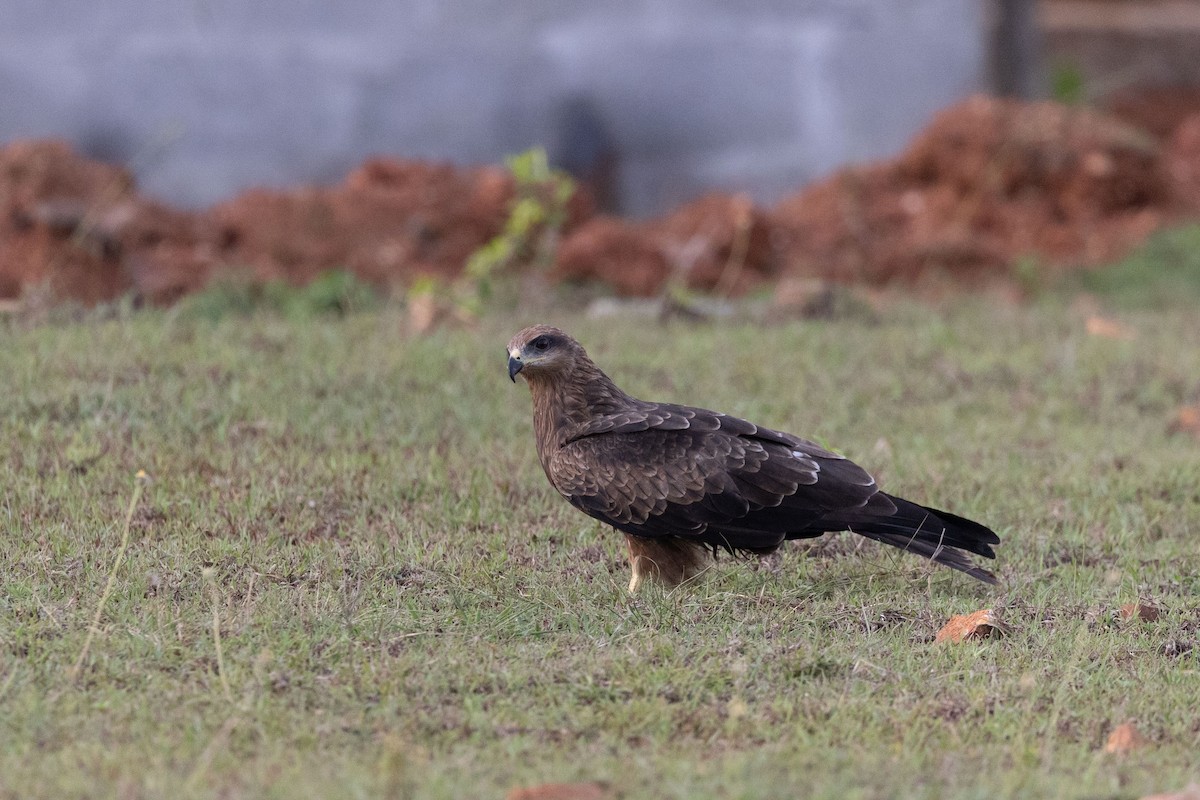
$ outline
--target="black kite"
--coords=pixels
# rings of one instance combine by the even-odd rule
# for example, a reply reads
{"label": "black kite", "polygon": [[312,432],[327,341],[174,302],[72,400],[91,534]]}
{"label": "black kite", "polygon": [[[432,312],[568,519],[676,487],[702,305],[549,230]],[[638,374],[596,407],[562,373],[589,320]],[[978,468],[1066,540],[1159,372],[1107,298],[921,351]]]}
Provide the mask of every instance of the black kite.
{"label": "black kite", "polygon": [[552,485],[576,508],[626,534],[632,569],[631,592],[647,577],[674,586],[702,572],[718,549],[760,555],[775,551],[785,540],[814,537],[845,530],[912,552],[991,584],[997,582],[992,573],[974,564],[966,552],[993,559],[997,534],[979,523],[886,494],[866,471],[848,460],[804,439],[706,409],[638,400],[626,394],[593,363],[579,343],[558,328],[540,325],[521,330],[508,344],[508,372],[514,383],[519,373],[531,387],[538,458]]}

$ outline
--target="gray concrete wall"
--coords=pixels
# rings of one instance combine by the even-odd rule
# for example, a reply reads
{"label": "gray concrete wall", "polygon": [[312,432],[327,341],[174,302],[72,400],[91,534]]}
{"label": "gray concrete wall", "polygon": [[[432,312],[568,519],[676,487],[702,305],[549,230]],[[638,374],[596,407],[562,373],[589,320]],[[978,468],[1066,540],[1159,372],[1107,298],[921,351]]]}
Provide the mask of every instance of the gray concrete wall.
{"label": "gray concrete wall", "polygon": [[[602,126],[618,154],[617,188],[625,212],[649,214],[713,188],[748,190],[768,202],[847,161],[883,156],[896,151],[937,109],[981,87],[986,66],[984,0],[592,0],[483,0],[466,3],[436,0],[0,0],[0,141],[29,136],[64,136],[89,153],[131,164],[145,191],[183,205],[207,204],[248,186],[335,181],[365,156],[378,153],[484,163],[541,142],[554,152],[596,149],[586,141]],[[590,122],[564,143],[564,108],[590,108]]]}

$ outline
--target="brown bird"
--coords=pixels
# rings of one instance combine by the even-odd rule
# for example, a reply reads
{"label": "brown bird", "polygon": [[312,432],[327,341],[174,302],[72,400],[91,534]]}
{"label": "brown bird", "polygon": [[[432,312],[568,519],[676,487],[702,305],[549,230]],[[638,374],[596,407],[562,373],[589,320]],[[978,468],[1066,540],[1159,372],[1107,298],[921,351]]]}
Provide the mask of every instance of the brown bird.
{"label": "brown bird", "polygon": [[550,483],[576,508],[626,534],[632,571],[629,589],[633,593],[647,577],[673,587],[701,573],[719,550],[765,556],[787,540],[816,537],[828,532],[849,531],[912,552],[988,583],[997,583],[992,573],[976,565],[963,551],[993,559],[998,536],[980,523],[883,493],[869,473],[854,463],[811,442],[728,415],[694,407],[642,401],[626,394],[593,362],[579,343],[558,328],[538,324],[518,332],[508,344],[508,373],[514,383],[519,373],[527,382],[532,394],[537,454]]}

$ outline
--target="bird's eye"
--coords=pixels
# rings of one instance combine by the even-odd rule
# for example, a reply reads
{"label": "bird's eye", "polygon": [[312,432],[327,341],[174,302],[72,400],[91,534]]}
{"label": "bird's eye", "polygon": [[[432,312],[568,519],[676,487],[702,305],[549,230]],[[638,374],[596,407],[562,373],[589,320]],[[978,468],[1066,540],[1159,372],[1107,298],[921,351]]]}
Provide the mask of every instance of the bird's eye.
{"label": "bird's eye", "polygon": [[550,343],[549,339],[543,336],[534,340],[533,345],[534,349],[540,352],[543,352],[549,349]]}

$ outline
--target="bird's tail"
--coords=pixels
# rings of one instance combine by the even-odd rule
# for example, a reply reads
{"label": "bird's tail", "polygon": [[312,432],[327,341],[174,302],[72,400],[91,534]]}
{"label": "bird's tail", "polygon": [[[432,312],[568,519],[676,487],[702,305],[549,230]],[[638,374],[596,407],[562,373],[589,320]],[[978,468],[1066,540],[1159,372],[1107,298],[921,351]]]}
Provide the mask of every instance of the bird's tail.
{"label": "bird's tail", "polygon": [[972,553],[988,558],[996,557],[992,545],[1000,543],[999,537],[984,525],[950,513],[926,507],[888,495],[897,510],[892,515],[868,516],[846,520],[847,528],[857,534],[906,550],[962,572],[989,584],[998,583],[993,573],[975,564],[966,553]]}

